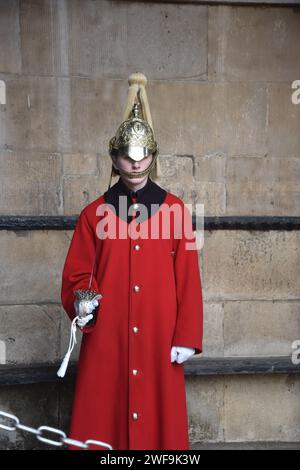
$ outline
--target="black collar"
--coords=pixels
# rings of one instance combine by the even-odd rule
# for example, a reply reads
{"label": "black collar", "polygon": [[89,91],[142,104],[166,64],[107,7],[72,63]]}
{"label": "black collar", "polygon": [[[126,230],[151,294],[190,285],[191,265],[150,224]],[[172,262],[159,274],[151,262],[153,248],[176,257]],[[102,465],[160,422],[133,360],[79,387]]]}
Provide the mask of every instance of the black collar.
{"label": "black collar", "polygon": [[148,176],[146,184],[141,188],[135,191],[131,190],[124,182],[121,177],[120,177],[117,183],[119,186],[121,192],[122,190],[123,194],[126,194],[132,198],[133,196],[137,198],[138,201],[146,191],[151,190],[152,183],[153,183],[151,179]]}
{"label": "black collar", "polygon": [[[136,191],[132,191],[123,181],[120,176],[118,181],[104,193],[104,196],[106,203],[113,205],[117,216],[120,217],[128,223],[130,223],[133,217],[128,215],[128,209],[134,202],[132,198],[136,196],[136,203],[140,203],[146,206],[147,210],[147,216],[148,218],[155,214],[159,209],[160,205],[164,202],[167,192],[148,177],[147,182],[145,186]],[[125,219],[122,213],[120,215],[119,206],[119,196],[126,196],[127,208]],[[142,218],[138,218],[140,223],[145,219],[143,210],[141,213]],[[139,211],[137,211],[137,216],[139,216]],[[151,205],[155,204],[155,206]]]}

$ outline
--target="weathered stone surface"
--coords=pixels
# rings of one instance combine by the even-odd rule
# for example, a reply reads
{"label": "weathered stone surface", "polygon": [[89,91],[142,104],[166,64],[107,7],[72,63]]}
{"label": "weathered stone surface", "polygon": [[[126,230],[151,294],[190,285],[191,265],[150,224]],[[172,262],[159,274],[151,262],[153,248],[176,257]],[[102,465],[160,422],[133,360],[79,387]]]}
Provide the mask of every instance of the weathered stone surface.
{"label": "weathered stone surface", "polygon": [[[110,155],[109,157],[108,149],[106,152],[104,148],[104,152],[101,154],[97,154],[97,163],[101,179],[100,180],[100,187],[99,185],[100,193],[103,194],[108,188],[111,174],[112,162]],[[111,187],[119,178],[119,176],[117,176],[112,178]]]}
{"label": "weathered stone surface", "polygon": [[209,377],[186,377],[188,416],[189,414],[189,431],[191,444],[201,441],[224,441],[229,442],[260,441],[300,441],[299,425],[300,411],[299,403],[300,379],[299,375],[278,374],[278,375],[221,376]]}
{"label": "weathered stone surface", "polygon": [[300,258],[300,236],[300,232],[281,232],[271,231],[267,232],[255,231],[217,231],[213,232],[205,231],[203,258],[206,300],[234,300],[278,300],[278,301],[299,299],[300,295],[298,278]]}
{"label": "weathered stone surface", "polygon": [[226,215],[246,215],[285,216],[295,216],[299,215],[300,198],[300,159],[287,157],[283,158],[252,158],[243,157],[229,158],[227,162],[227,174],[226,178],[227,184],[227,200]]}
{"label": "weathered stone surface", "polygon": [[299,395],[300,391],[300,375],[256,376],[251,376],[227,377],[224,393],[224,419],[223,423],[225,440],[230,441],[276,440],[281,441],[300,441],[300,435],[299,425],[300,415]]}
{"label": "weathered stone surface", "polygon": [[[63,189],[65,214],[79,214],[86,205],[99,197],[108,189],[111,169],[111,160],[109,155],[91,154],[63,154],[63,166],[64,180]],[[119,176],[112,180],[112,185],[117,181]]]}
{"label": "weathered stone surface", "polygon": [[167,83],[161,82],[155,82],[149,83],[149,98],[157,140],[160,144],[161,153],[166,155],[171,154],[202,156],[219,154],[224,155],[264,155],[266,151],[266,137],[265,132],[267,105],[266,85],[259,83],[194,83],[173,82]]}
{"label": "weathered stone surface", "polygon": [[[7,99],[11,103],[0,116],[1,129],[0,142],[1,147],[20,148],[46,152],[81,153],[100,153],[107,152],[109,139],[114,135],[122,120],[122,110],[127,94],[127,86],[125,81],[70,78],[35,77],[7,79]],[[168,83],[151,81],[148,86],[148,96],[153,116],[153,124],[162,155],[189,155],[200,156],[213,154],[232,155],[264,155],[266,151],[266,136],[265,127],[267,106],[266,97],[266,87],[260,84],[232,83],[188,83],[178,82]],[[113,107],[112,102],[121,103]]]}
{"label": "weathered stone surface", "polygon": [[99,176],[74,176],[70,177],[64,178],[63,190],[64,196],[64,206],[66,214],[79,214],[85,206],[101,196],[100,189],[100,180]]}
{"label": "weathered stone surface", "polygon": [[10,0],[9,2],[3,1],[0,2],[0,45],[1,43],[0,52],[0,73],[20,73],[21,71],[20,35],[19,32],[19,1],[15,0]]}
{"label": "weathered stone surface", "polygon": [[[0,147],[5,148],[31,150],[46,152],[85,153],[102,153],[108,149],[108,141],[114,134],[121,121],[122,111],[122,103],[126,100],[127,88],[126,81],[90,79],[79,78],[32,77],[21,76],[16,78],[0,74],[0,79],[6,80],[7,96],[7,104],[0,114]],[[114,101],[119,105],[111,106]]]}
{"label": "weathered stone surface", "polygon": [[66,175],[94,175],[98,173],[97,162],[97,154],[92,154],[79,153],[75,154],[63,154],[63,174]]}
{"label": "weathered stone surface", "polygon": [[194,213],[201,217],[202,215],[207,216],[224,216],[226,211],[226,186],[224,183],[204,182],[194,182],[192,189],[189,190],[188,194],[190,195],[189,200],[191,200],[193,204],[193,209]]}
{"label": "weathered stone surface", "polygon": [[[64,310],[60,303],[56,304],[24,305],[16,305],[0,306],[0,321],[2,326],[0,334],[0,364],[25,364],[57,362],[64,357],[68,349],[70,334],[71,321]],[[71,361],[75,361],[79,358],[80,348],[82,337],[81,331],[77,329],[77,342],[71,356]]]}
{"label": "weathered stone surface", "polygon": [[189,425],[189,436],[191,444],[194,442],[205,440],[210,441],[218,441],[224,439],[224,432],[222,428],[223,386],[219,378],[209,377],[201,377],[201,380],[197,377],[189,377],[185,379],[186,381],[186,395]]}
{"label": "weathered stone surface", "polygon": [[209,24],[208,29],[209,35],[208,46],[209,80],[234,81],[292,81],[300,77],[300,69],[299,52],[296,46],[300,40],[300,19],[297,9],[276,7],[268,8],[259,8],[255,6],[231,6],[209,6]]}
{"label": "weathered stone surface", "polygon": [[250,301],[224,302],[224,352],[225,356],[291,356],[293,351],[292,346],[293,341],[300,340],[300,325],[299,302],[263,301]]}
{"label": "weathered stone surface", "polygon": [[185,203],[191,203],[192,201],[188,199],[189,195],[188,192],[193,182],[193,161],[192,157],[180,156],[167,156],[161,155],[159,157],[162,176],[158,181],[157,179],[157,184],[164,188],[166,190],[174,194],[183,199]]}
{"label": "weathered stone surface", "polygon": [[208,154],[202,157],[195,157],[195,180],[204,183],[212,182],[221,183],[225,183],[226,173],[226,154],[218,153],[213,154]]}
{"label": "weathered stone surface", "polygon": [[[0,211],[2,215],[61,215],[64,207],[64,214],[78,214],[87,204],[101,195],[108,187],[111,166],[109,157],[86,154],[74,154],[40,153],[42,152],[0,150],[0,160],[1,170],[0,179],[2,191],[0,202]],[[63,159],[63,174],[61,170],[62,163]]]}
{"label": "weathered stone surface", "polygon": [[[194,174],[198,169],[198,158],[195,163],[193,156],[161,156],[160,159],[162,172],[162,176],[157,182],[160,186],[181,198],[185,204],[191,204],[192,210],[196,214],[196,204],[199,204],[198,214],[211,215],[220,215],[224,213],[226,200],[225,195],[225,184],[220,182],[206,181],[194,179]],[[205,206],[202,209],[201,205]],[[212,169],[211,174],[214,172]]]}
{"label": "weathered stone surface", "polygon": [[0,359],[2,364],[26,364],[57,361],[60,357],[60,307],[57,305],[16,305],[12,306],[0,306],[0,321],[1,325],[0,340],[5,346],[4,356]]}
{"label": "weathered stone surface", "polygon": [[0,114],[0,146],[5,149],[18,150],[34,150],[42,152],[57,152],[61,138],[61,134],[64,130],[61,126],[61,118],[57,104],[59,100],[60,83],[62,84],[67,79],[61,79],[59,84],[55,78],[49,77],[41,79],[40,77],[26,77],[22,76],[16,77],[1,75],[0,78],[4,79],[6,83],[7,104],[4,110]]}
{"label": "weathered stone surface", "polygon": [[[300,104],[294,104],[292,101],[292,94],[295,90],[291,86],[292,82],[284,83],[270,84],[268,88],[269,115],[268,118],[268,132],[267,141],[268,151],[270,156],[279,157],[283,160],[293,157],[300,159],[300,135],[299,131],[300,113]],[[300,60],[298,56],[297,62],[299,70],[292,80],[300,79]],[[300,25],[300,17],[298,13],[298,20]],[[275,166],[274,172],[277,171]],[[299,29],[299,37],[300,35],[300,28]],[[293,49],[298,49],[294,47]]]}
{"label": "weathered stone surface", "polygon": [[[224,354],[224,333],[223,329],[224,315],[224,303],[216,303],[204,302],[203,323],[203,352],[201,357],[222,357]],[[202,278],[203,289],[205,286]]]}
{"label": "weathered stone surface", "polygon": [[62,213],[61,174],[61,156],[55,153],[47,154],[38,152],[20,151],[8,151],[0,150],[0,165],[1,169],[0,176],[1,191],[0,206],[0,213],[10,215],[56,215]]}
{"label": "weathered stone surface", "polygon": [[73,231],[22,231],[18,232],[6,231],[0,231],[0,255],[1,261],[0,282],[1,286],[0,297],[0,305],[6,305],[25,304],[56,303],[60,302],[60,297],[61,275],[68,248],[72,237]]}
{"label": "weathered stone surface", "polygon": [[[204,80],[207,75],[207,7],[198,5],[150,4],[141,4],[134,2],[111,2],[107,0],[63,1],[56,3],[44,0],[37,3],[33,1],[22,2],[20,18],[23,59],[23,72],[27,74],[46,75],[75,75],[105,78],[127,78],[129,74],[136,70],[140,70],[153,79],[167,79]],[[185,34],[177,33],[185,30]]]}

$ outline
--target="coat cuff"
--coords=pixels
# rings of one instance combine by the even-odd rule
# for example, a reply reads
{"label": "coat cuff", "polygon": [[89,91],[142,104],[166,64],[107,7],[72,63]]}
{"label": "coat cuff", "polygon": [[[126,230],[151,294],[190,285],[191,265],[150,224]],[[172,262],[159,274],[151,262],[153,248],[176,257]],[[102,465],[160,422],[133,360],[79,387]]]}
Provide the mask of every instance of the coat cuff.
{"label": "coat cuff", "polygon": [[177,341],[175,340],[177,339],[173,340],[172,347],[175,346],[180,346],[189,348],[193,348],[195,349],[195,353],[192,356],[192,357],[198,354],[202,353],[202,345],[197,344],[197,345],[190,343],[186,341]]}

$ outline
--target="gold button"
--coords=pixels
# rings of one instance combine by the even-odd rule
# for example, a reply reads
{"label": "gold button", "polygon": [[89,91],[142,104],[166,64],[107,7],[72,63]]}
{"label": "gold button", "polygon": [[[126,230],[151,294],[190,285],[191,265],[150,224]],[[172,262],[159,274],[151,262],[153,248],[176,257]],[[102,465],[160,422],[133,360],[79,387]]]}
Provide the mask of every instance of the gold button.
{"label": "gold button", "polygon": [[136,370],[132,370],[133,375],[137,375],[138,371]]}
{"label": "gold button", "polygon": [[138,419],[138,417],[137,413],[133,413],[132,416],[133,419],[136,420]]}
{"label": "gold button", "polygon": [[136,333],[139,331],[138,327],[133,327],[133,332]]}
{"label": "gold button", "polygon": [[138,285],[135,285],[134,287],[134,291],[137,292],[139,292],[140,288]]}
{"label": "gold button", "polygon": [[138,209],[139,205],[138,203],[134,203],[133,205],[133,209],[136,210]]}
{"label": "gold button", "polygon": [[140,248],[140,245],[136,244],[134,247],[134,248],[137,252]]}

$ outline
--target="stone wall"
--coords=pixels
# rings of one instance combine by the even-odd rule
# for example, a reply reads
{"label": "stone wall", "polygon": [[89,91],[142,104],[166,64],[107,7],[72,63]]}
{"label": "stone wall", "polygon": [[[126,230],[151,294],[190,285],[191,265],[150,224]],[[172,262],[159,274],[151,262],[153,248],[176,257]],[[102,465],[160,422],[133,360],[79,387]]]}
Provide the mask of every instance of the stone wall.
{"label": "stone wall", "polygon": [[[10,0],[0,0],[0,78],[6,85],[6,104],[0,104],[0,215],[75,215],[107,189],[111,166],[108,154],[108,141],[121,121],[127,92],[128,75],[137,70],[145,73],[149,81],[147,89],[164,175],[159,184],[189,203],[203,203],[205,216],[298,216],[300,199],[300,106],[292,103],[292,82],[300,78],[300,12],[298,7],[182,4],[99,0]],[[199,256],[205,302],[204,357],[241,356],[289,356],[293,340],[300,339],[299,293],[299,231],[205,231],[204,247]],[[69,320],[60,305],[61,272],[73,231],[2,231],[0,235],[0,363],[9,365],[58,361],[63,357],[68,344]],[[187,388],[191,441],[300,440],[299,376],[272,376],[187,378]],[[45,385],[0,388],[0,408],[15,413],[29,425],[49,424],[67,427],[71,396],[68,388],[68,404],[62,405],[63,392],[53,383],[53,394]],[[32,446],[31,442],[1,434],[2,448]],[[47,413],[42,400],[50,394],[51,398]],[[35,407],[37,394],[40,398],[39,413]],[[78,357],[80,343],[71,358]]]}

